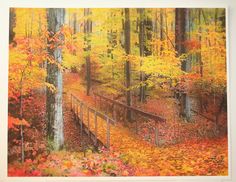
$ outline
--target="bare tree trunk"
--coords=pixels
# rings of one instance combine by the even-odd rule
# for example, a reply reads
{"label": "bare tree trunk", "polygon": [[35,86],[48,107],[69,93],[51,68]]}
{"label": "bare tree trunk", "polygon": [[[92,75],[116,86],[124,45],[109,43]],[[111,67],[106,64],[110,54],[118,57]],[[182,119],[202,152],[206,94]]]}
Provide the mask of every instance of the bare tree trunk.
{"label": "bare tree trunk", "polygon": [[201,53],[201,43],[202,39],[201,35],[202,31],[201,24],[201,10],[198,10],[198,17],[199,31],[199,35],[198,39],[199,43],[199,53],[197,54],[197,58],[200,64],[200,74],[202,78],[203,76],[203,63]]}
{"label": "bare tree trunk", "polygon": [[15,35],[14,28],[16,25],[16,16],[15,9],[14,8],[10,8],[10,20],[9,24],[10,22],[9,29],[9,43],[13,43],[13,42]]}
{"label": "bare tree trunk", "polygon": [[[63,147],[64,142],[63,125],[62,101],[62,91],[63,87],[62,76],[62,72],[57,64],[53,64],[48,61],[47,64],[47,79],[46,77],[47,82],[54,85],[57,90],[58,91],[54,92],[47,88],[46,93],[47,101],[46,99],[47,119],[47,133],[50,140],[54,142],[54,150],[58,150]],[[48,44],[54,44],[53,48],[48,47],[48,52],[50,56],[51,56],[56,60],[58,64],[62,64],[62,48],[60,48],[61,42],[64,38],[62,34],[59,35],[59,42],[55,42],[50,39],[60,30],[64,23],[65,15],[65,10],[62,8],[51,8],[47,9],[48,31],[51,32],[48,40]]]}
{"label": "bare tree trunk", "polygon": [[163,46],[164,36],[164,32],[163,30],[164,26],[163,28],[164,22],[163,12],[164,14],[163,9],[164,8],[161,8],[160,13],[160,37],[161,43],[160,52],[164,51],[163,50]]}
{"label": "bare tree trunk", "polygon": [[[130,53],[130,10],[127,8],[125,8],[125,25],[124,29],[125,41],[125,51],[128,56]],[[126,86],[126,102],[128,106],[131,106],[131,92],[130,88],[131,84],[131,65],[129,60],[126,60],[125,64],[125,68]],[[127,110],[127,120],[130,121],[131,121],[131,110]]]}
{"label": "bare tree trunk", "polygon": [[34,12],[31,8],[31,16],[30,29],[30,33],[29,37],[32,38],[33,32],[33,28],[34,16]]}
{"label": "bare tree trunk", "polygon": [[[77,15],[75,12],[73,15],[73,33],[71,34],[72,44],[72,45],[76,45],[77,40],[76,36],[77,30]],[[76,49],[73,49],[73,50],[72,54],[75,55],[76,55]]]}
{"label": "bare tree trunk", "polygon": [[77,16],[75,12],[73,15],[73,34],[76,34],[77,32]]}
{"label": "bare tree trunk", "polygon": [[[109,46],[108,44],[107,54],[108,58],[110,58],[112,62],[111,69],[111,75],[113,81],[115,79],[114,64],[113,62],[114,56],[113,52],[117,44],[117,29],[113,30],[113,22],[111,25],[111,29],[107,31],[108,42]],[[112,19],[114,16],[113,12],[111,12],[110,15],[111,19],[108,21],[112,21]],[[114,89],[115,89],[114,84],[114,82],[111,87]],[[112,97],[114,97],[114,94],[112,94]]]}
{"label": "bare tree trunk", "polygon": [[[145,29],[144,22],[145,14],[144,16],[145,11],[144,8],[140,8],[142,9],[139,9],[140,17],[139,28],[140,26],[139,31],[139,48],[141,60],[140,61],[140,68],[143,64],[144,51],[145,37]],[[145,79],[145,74],[142,70],[140,73],[140,81],[141,83],[140,88],[140,92],[139,97],[140,95],[140,102],[142,102],[142,104],[145,100],[145,87],[144,83]]]}
{"label": "bare tree trunk", "polygon": [[[175,11],[175,42],[176,46],[175,47],[178,54],[178,56],[187,53],[187,49],[184,43],[188,40],[188,34],[190,26],[189,25],[189,9],[181,8],[177,8]],[[189,95],[185,92],[183,92],[181,96],[180,103],[181,106],[180,111],[180,115],[186,119],[188,121],[190,121],[191,117],[191,108],[190,99]],[[191,66],[191,59],[190,61],[188,57],[186,59],[181,62],[181,69],[186,72],[190,72]]]}
{"label": "bare tree trunk", "polygon": [[[152,47],[150,47],[147,43],[147,42],[151,42],[153,37],[153,23],[152,18],[151,18],[147,16],[145,18],[145,23],[144,21],[145,27],[145,46],[144,48],[145,56],[149,56],[152,55]],[[147,9],[146,11],[148,11]]]}
{"label": "bare tree trunk", "polygon": [[86,58],[86,77],[87,87],[86,92],[88,96],[90,94],[91,82],[91,68],[90,53],[91,47],[90,40],[91,42],[90,38],[90,34],[92,31],[92,22],[88,17],[90,14],[90,10],[89,8],[85,8],[84,10],[84,14],[85,18],[87,15],[87,20],[85,20],[84,27],[85,25],[84,30],[85,35],[84,39],[87,45],[87,48],[86,46],[85,50],[87,53],[85,60]]}
{"label": "bare tree trunk", "polygon": [[[157,13],[158,12],[156,8],[155,13],[154,19],[153,26],[154,24],[153,29],[154,35],[154,39],[157,40],[159,36],[159,32],[157,24],[158,24],[158,21],[157,18],[158,20]],[[154,56],[158,56],[159,55],[158,51],[158,47],[157,44],[154,44],[154,48],[153,46],[154,49],[153,54],[154,52]]]}
{"label": "bare tree trunk", "polygon": [[[197,61],[199,65],[199,73],[202,79],[203,75],[203,64],[201,52],[201,43],[202,39],[201,35],[202,31],[201,24],[201,9],[199,9],[197,10],[198,14],[198,24],[199,28],[198,29],[199,37],[198,35],[199,47],[199,51],[196,56]],[[200,96],[199,101],[200,99],[200,112],[203,112],[204,108],[204,104],[203,99],[204,99],[202,93],[200,93],[199,96]]]}

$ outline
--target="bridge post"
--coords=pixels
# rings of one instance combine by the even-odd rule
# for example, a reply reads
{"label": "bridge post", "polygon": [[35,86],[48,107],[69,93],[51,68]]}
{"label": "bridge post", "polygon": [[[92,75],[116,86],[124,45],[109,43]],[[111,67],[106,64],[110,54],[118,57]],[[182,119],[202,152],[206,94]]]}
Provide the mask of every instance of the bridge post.
{"label": "bridge post", "polygon": [[73,97],[71,93],[71,109],[73,112]]}
{"label": "bridge post", "polygon": [[75,107],[76,101],[74,95],[73,97],[73,110],[75,113]]}
{"label": "bridge post", "polygon": [[100,97],[99,96],[100,100],[100,110],[102,110],[102,98]]}
{"label": "bridge post", "polygon": [[155,145],[158,146],[159,146],[158,138],[158,134],[159,130],[158,132],[157,122],[155,120]]}
{"label": "bridge post", "polygon": [[74,111],[76,118],[77,122],[79,120],[78,109],[78,103],[76,101],[75,107],[75,111]]}
{"label": "bridge post", "polygon": [[116,122],[116,106],[113,102],[113,104],[112,117]]}
{"label": "bridge post", "polygon": [[72,100],[72,104],[73,102],[72,108],[73,112],[75,112],[74,108],[75,110],[75,100],[73,95]]}
{"label": "bridge post", "polygon": [[94,117],[95,131],[95,146],[97,146],[97,113],[95,110]]}
{"label": "bridge post", "polygon": [[110,118],[106,117],[107,127],[107,134],[106,132],[107,138],[107,145],[106,143],[108,150],[110,147],[110,124],[109,119]]}
{"label": "bridge post", "polygon": [[88,135],[90,135],[90,131],[89,133],[90,129],[90,120],[89,107],[87,107],[87,113],[88,127]]}
{"label": "bridge post", "polygon": [[80,127],[81,131],[81,137],[82,139],[83,125],[83,105],[84,104],[80,103],[80,123],[81,129]]}
{"label": "bridge post", "polygon": [[96,109],[97,107],[97,98],[96,94],[94,94],[95,106]]}

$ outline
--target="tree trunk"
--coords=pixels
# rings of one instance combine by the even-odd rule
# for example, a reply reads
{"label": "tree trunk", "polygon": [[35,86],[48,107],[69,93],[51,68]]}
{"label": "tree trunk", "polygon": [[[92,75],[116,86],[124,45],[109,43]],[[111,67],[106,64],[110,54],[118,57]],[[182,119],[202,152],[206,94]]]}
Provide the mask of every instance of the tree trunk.
{"label": "tree trunk", "polygon": [[147,16],[146,16],[144,24],[145,24],[145,45],[144,50],[145,56],[148,56],[152,55],[152,50],[151,45],[150,47],[147,43],[152,41],[153,35],[153,22],[151,18]]}
{"label": "tree trunk", "polygon": [[[62,72],[59,67],[55,64],[48,61],[47,64],[47,76],[46,81],[51,84],[56,88],[56,92],[51,90],[47,87],[46,93],[47,101],[46,99],[47,119],[47,134],[50,141],[53,141],[55,150],[58,150],[63,147],[64,139],[63,128],[63,124],[62,101],[62,91],[63,87],[62,76]],[[50,45],[55,45],[51,48],[49,45],[48,54],[56,60],[58,64],[62,64],[62,48],[59,47],[61,42],[64,38],[62,34],[58,35],[59,40],[57,42],[50,40],[60,30],[64,23],[65,15],[65,10],[61,8],[51,8],[47,10],[48,31],[50,32],[48,43]]]}
{"label": "tree trunk", "polygon": [[73,15],[73,34],[76,34],[77,32],[77,15],[75,12]]}
{"label": "tree trunk", "polygon": [[[160,52],[164,51],[163,50],[164,32],[163,30],[164,26],[163,27],[164,23],[164,19],[163,14],[164,13],[163,8],[161,8],[160,13],[160,37],[161,43]],[[162,53],[159,54],[162,55]]]}
{"label": "tree trunk", "polygon": [[[108,46],[107,53],[108,58],[110,58],[112,62],[111,68],[111,72],[112,82],[115,78],[115,74],[114,70],[115,66],[113,60],[114,62],[114,57],[113,52],[117,44],[117,29],[113,30],[113,22],[111,25],[111,29],[107,31],[108,42]],[[112,17],[114,17],[114,15],[112,11],[110,15],[109,15],[111,18],[109,21],[113,21],[112,20]],[[114,82],[111,86],[112,89],[115,89]],[[112,97],[114,97],[114,94],[112,94]]]}
{"label": "tree trunk", "polygon": [[15,9],[14,8],[10,8],[10,18],[9,33],[9,43],[13,43],[13,42],[15,35],[14,28],[16,25],[16,18]]}
{"label": "tree trunk", "polygon": [[[71,35],[71,40],[72,38],[71,42],[72,40],[72,45],[76,45],[77,40],[76,36],[77,30],[77,15],[75,12],[73,15],[73,33]],[[76,56],[76,51],[78,50],[74,49],[73,50],[72,54]]]}
{"label": "tree trunk", "polygon": [[199,8],[198,13],[198,19],[199,31],[199,35],[198,39],[199,43],[199,53],[197,54],[197,58],[200,64],[200,71],[199,69],[201,77],[203,77],[203,63],[201,53],[201,43],[202,39],[201,35],[202,31],[201,26],[201,11]]}
{"label": "tree trunk", "polygon": [[85,35],[84,39],[87,47],[86,46],[85,50],[87,53],[85,60],[86,60],[86,80],[87,84],[85,85],[87,85],[86,94],[88,95],[90,94],[91,82],[91,67],[90,54],[91,46],[90,42],[91,42],[90,38],[90,34],[92,31],[92,22],[88,17],[90,14],[90,10],[89,8],[85,8],[84,11],[84,15],[87,19],[86,21],[85,19],[84,27],[85,25],[84,30]]}
{"label": "tree trunk", "polygon": [[[145,14],[144,16],[145,11],[144,8],[140,8],[142,9],[139,9],[140,17],[139,28],[140,26],[139,31],[139,48],[141,60],[140,61],[140,68],[143,64],[144,51],[145,37],[145,29],[144,22]],[[141,83],[140,88],[140,92],[139,96],[140,98],[140,102],[142,102],[142,104],[145,100],[145,87],[144,83],[145,79],[145,74],[142,70],[140,73],[140,81]]]}
{"label": "tree trunk", "polygon": [[[126,55],[129,55],[130,53],[130,10],[127,8],[125,8],[125,24],[124,28],[125,40],[125,49]],[[126,86],[126,102],[128,106],[131,106],[131,92],[130,88],[131,84],[131,68],[130,61],[128,60],[126,60],[125,64],[125,68]],[[128,121],[131,121],[131,111],[129,110],[127,110],[127,112],[126,116]]]}
{"label": "tree trunk", "polygon": [[[189,9],[181,8],[177,8],[175,11],[175,47],[178,54],[178,56],[180,56],[187,53],[187,49],[185,43],[187,39],[188,41],[189,25]],[[181,96],[180,103],[180,115],[183,117],[188,121],[190,121],[191,117],[191,107],[189,95],[185,92],[183,92]],[[191,59],[190,61],[188,57],[186,58],[181,63],[181,67],[182,71],[186,72],[190,72],[191,66]]]}
{"label": "tree trunk", "polygon": [[[199,51],[196,56],[197,61],[199,65],[199,73],[202,79],[203,75],[203,64],[201,52],[201,43],[202,39],[201,32],[202,34],[201,21],[201,9],[199,9],[197,10],[198,14],[198,26],[199,26],[198,30],[199,36],[198,35],[199,47]],[[200,112],[203,112],[204,110],[204,105],[203,98],[204,100],[202,93],[199,94],[200,98],[199,96],[200,104]]]}

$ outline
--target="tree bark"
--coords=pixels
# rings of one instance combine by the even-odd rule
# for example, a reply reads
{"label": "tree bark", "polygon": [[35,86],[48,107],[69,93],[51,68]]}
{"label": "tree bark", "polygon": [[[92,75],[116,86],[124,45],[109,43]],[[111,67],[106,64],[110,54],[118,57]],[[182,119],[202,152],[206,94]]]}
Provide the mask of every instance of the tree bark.
{"label": "tree bark", "polygon": [[[199,9],[197,10],[198,16],[198,29],[199,37],[198,35],[199,47],[199,51],[196,56],[197,61],[199,65],[199,73],[202,79],[203,75],[203,64],[201,50],[201,43],[202,39],[201,32],[202,34],[201,21],[201,9]],[[203,94],[201,93],[199,94],[200,106],[200,112],[203,112],[204,110]]]}
{"label": "tree bark", "polygon": [[[143,64],[143,58],[145,55],[144,56],[145,39],[145,29],[144,22],[145,14],[144,16],[145,10],[146,9],[142,8],[140,9],[139,10],[140,17],[139,28],[139,48],[141,60],[140,61],[140,68]],[[142,104],[145,100],[145,87],[144,83],[145,79],[145,74],[142,70],[140,73],[140,83],[141,81],[140,90],[139,96],[140,98],[140,102],[142,102]]]}
{"label": "tree bark", "polygon": [[86,86],[87,86],[86,90],[86,94],[89,95],[90,95],[91,81],[91,67],[90,54],[91,46],[90,42],[91,42],[90,38],[90,34],[92,31],[92,22],[88,17],[90,14],[90,10],[89,8],[85,8],[84,10],[84,14],[85,18],[87,15],[87,19],[85,20],[84,27],[85,25],[84,30],[85,36],[84,38],[86,45],[85,51],[87,52],[86,59],[85,57],[86,63],[86,82],[87,82]]}
{"label": "tree bark", "polygon": [[[185,43],[189,38],[188,35],[190,26],[189,25],[189,11],[191,10],[184,8],[177,8],[175,11],[175,46],[178,56],[180,56],[187,53],[187,49]],[[191,117],[191,108],[190,99],[189,95],[185,92],[183,92],[180,99],[180,115],[186,119],[188,121],[190,121]],[[191,66],[191,60],[189,60],[189,57],[186,57],[181,63],[181,67],[182,71],[186,72],[190,72]]]}
{"label": "tree bark", "polygon": [[145,25],[145,45],[144,50],[145,56],[149,56],[152,55],[152,50],[151,45],[150,47],[147,43],[152,41],[153,35],[153,22],[151,18],[147,16],[146,15],[144,23]]}
{"label": "tree bark", "polygon": [[[163,28],[164,23],[164,19],[163,15],[164,13],[163,8],[161,8],[160,13],[160,37],[161,43],[160,52],[164,51],[163,50],[164,32],[163,30],[164,26]],[[160,54],[161,56],[161,53]]]}
{"label": "tree bark", "polygon": [[73,34],[76,34],[77,32],[77,15],[75,12],[73,15]]}
{"label": "tree bark", "polygon": [[[125,23],[124,27],[125,43],[125,51],[126,55],[129,55],[130,53],[130,10],[127,8],[125,8]],[[128,106],[131,106],[131,92],[130,88],[131,84],[131,65],[129,60],[126,60],[125,64],[125,68],[126,86],[126,102]],[[128,121],[131,121],[131,112],[128,108],[126,115]]]}
{"label": "tree bark", "polygon": [[[62,90],[63,86],[62,77],[62,72],[58,66],[58,65],[54,63],[50,63],[50,61],[47,61],[47,76],[46,81],[51,84],[56,88],[56,92],[51,90],[47,88],[46,92],[47,126],[47,134],[50,141],[53,141],[55,150],[58,150],[62,148],[64,143],[63,126],[62,100]],[[47,10],[48,31],[50,32],[48,43],[49,45],[53,45],[53,47],[48,46],[48,53],[58,64],[62,64],[62,49],[60,46],[64,38],[61,32],[58,37],[59,41],[55,42],[50,39],[55,36],[55,34],[59,32],[64,23],[65,15],[65,10],[62,8],[51,8]]]}
{"label": "tree bark", "polygon": [[14,29],[16,25],[16,16],[15,9],[14,8],[10,8],[10,20],[9,24],[10,22],[9,29],[9,43],[14,43],[14,39],[15,35]]}

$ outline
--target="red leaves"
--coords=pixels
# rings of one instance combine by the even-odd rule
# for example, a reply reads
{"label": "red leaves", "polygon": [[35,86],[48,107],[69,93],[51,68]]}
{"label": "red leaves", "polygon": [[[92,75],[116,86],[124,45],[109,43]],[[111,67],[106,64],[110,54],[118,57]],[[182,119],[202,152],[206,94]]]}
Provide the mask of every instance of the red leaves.
{"label": "red leaves", "polygon": [[41,171],[37,170],[33,170],[31,173],[32,176],[42,176],[42,175]]}
{"label": "red leaves", "polygon": [[195,39],[190,39],[192,40],[188,40],[184,42],[184,44],[187,48],[189,50],[193,50],[201,48],[201,42],[200,41]]}
{"label": "red leaves", "polygon": [[14,177],[26,176],[26,172],[24,168],[18,169],[13,166],[9,168],[8,169],[8,176],[16,176]]}
{"label": "red leaves", "polygon": [[11,176],[57,176],[61,175],[66,176],[128,176],[132,175],[132,170],[128,166],[124,164],[120,158],[120,154],[115,159],[114,156],[118,155],[107,151],[103,153],[97,154],[99,153],[90,153],[87,157],[83,157],[83,153],[76,153],[66,152],[60,151],[62,152],[55,152],[46,157],[41,155],[33,161],[27,158],[24,164],[18,163],[10,164],[8,167],[8,175]]}
{"label": "red leaves", "polygon": [[8,176],[15,177],[20,177],[35,176],[42,176],[42,175],[41,171],[37,169],[33,169],[29,171],[27,169],[27,165],[22,165],[24,166],[12,166],[8,168]]}
{"label": "red leaves", "polygon": [[11,129],[15,129],[15,126],[19,126],[22,125],[28,127],[30,127],[30,124],[24,119],[20,120],[19,118],[15,118],[11,116],[8,116],[8,128]]}

